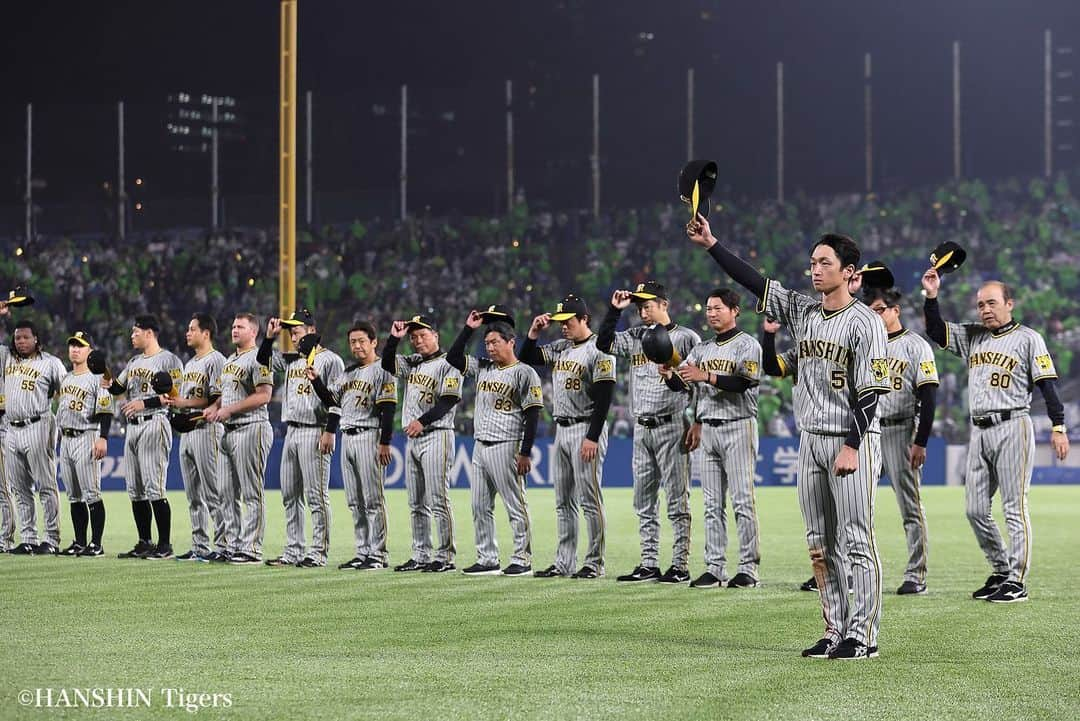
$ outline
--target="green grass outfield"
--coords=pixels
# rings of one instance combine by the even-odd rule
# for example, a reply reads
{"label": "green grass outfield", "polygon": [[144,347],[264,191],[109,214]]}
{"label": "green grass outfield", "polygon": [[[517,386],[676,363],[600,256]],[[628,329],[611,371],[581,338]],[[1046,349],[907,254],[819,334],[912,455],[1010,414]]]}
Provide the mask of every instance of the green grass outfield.
{"label": "green grass outfield", "polygon": [[[241,719],[680,719],[1075,719],[1080,713],[1080,574],[1077,570],[1080,487],[1037,487],[1030,493],[1035,541],[1029,603],[996,606],[969,598],[989,572],[963,514],[962,488],[925,489],[930,535],[929,595],[899,598],[892,593],[902,580],[903,537],[891,489],[878,495],[878,538],[886,570],[880,659],[844,663],[801,659],[798,651],[823,633],[817,595],[796,590],[810,572],[794,489],[759,488],[757,502],[763,534],[760,589],[700,591],[660,585],[619,586],[613,578],[636,564],[638,543],[630,489],[607,490],[609,576],[597,581],[338,571],[335,564],[351,556],[351,529],[342,491],[334,492],[332,569],[280,569],[115,559],[135,538],[126,495],[108,493],[107,559],[0,557],[0,719],[176,719],[194,716],[179,708],[165,708],[161,688],[231,695],[232,708],[203,710],[194,717]],[[20,690],[46,688],[152,688],[152,709],[44,709],[19,706]],[[553,492],[530,491],[537,568],[551,563],[554,545]],[[389,492],[392,561],[409,557],[406,496]],[[461,567],[474,561],[468,491],[453,491]],[[284,537],[279,494],[270,493],[266,553],[276,555]],[[175,547],[186,551],[188,524],[183,494],[173,494]],[[701,494],[695,487],[692,574],[702,571]],[[505,563],[509,543],[504,511],[496,509]],[[65,503],[64,544],[71,538]],[[669,549],[670,534],[664,526],[663,548]]]}

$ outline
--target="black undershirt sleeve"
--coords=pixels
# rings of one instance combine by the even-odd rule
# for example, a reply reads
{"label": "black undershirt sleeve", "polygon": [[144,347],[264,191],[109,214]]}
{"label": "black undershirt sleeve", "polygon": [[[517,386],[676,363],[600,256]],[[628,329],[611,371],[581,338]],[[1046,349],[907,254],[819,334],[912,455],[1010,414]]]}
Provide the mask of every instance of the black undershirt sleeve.
{"label": "black undershirt sleeve", "polygon": [[532,448],[535,440],[537,429],[540,410],[540,406],[532,406],[523,410],[524,422],[523,436],[519,452],[519,455],[530,457]]}
{"label": "black undershirt sleeve", "polygon": [[110,430],[113,417],[111,414],[99,414],[97,418],[99,425],[99,437],[107,439]]}
{"label": "black undershirt sleeve", "polygon": [[779,363],[775,345],[776,333],[771,333],[763,332],[761,342],[763,353],[763,361],[762,368],[767,375],[775,377],[783,377],[783,370]]}
{"label": "black undershirt sleeve", "polygon": [[926,326],[926,332],[929,338],[942,347],[947,346],[947,331],[945,322],[941,317],[939,304],[937,298],[926,298],[924,301],[924,314]]}
{"label": "black undershirt sleeve", "polygon": [[393,401],[389,401],[378,404],[380,436],[379,443],[382,445],[389,445],[392,439],[393,427],[393,422],[396,410],[397,403]]}
{"label": "black undershirt sleeve", "polygon": [[537,346],[537,339],[526,337],[522,344],[519,355],[519,360],[527,364],[535,366],[543,366],[545,363],[542,350]]}
{"label": "black undershirt sleeve", "polygon": [[934,383],[928,383],[918,388],[917,393],[920,405],[918,424],[913,444],[925,448],[932,430],[936,408],[936,398],[938,385]]}
{"label": "black undershirt sleeve", "polygon": [[1056,387],[1053,379],[1048,378],[1037,381],[1036,385],[1039,387],[1045,401],[1048,415],[1053,425],[1063,425],[1065,421],[1064,407],[1056,392]]}
{"label": "black undershirt sleeve", "polygon": [[615,329],[618,321],[621,314],[621,310],[609,304],[607,312],[603,320],[597,336],[596,344],[598,349],[605,353],[610,353],[615,340]]}
{"label": "black undershirt sleeve", "polygon": [[443,395],[439,397],[436,401],[435,405],[427,412],[419,417],[418,421],[425,427],[441,419],[461,400],[460,397]]}
{"label": "black undershirt sleeve", "polygon": [[257,363],[261,366],[268,366],[271,362],[275,338],[264,337],[257,352],[256,359]]}
{"label": "black undershirt sleeve", "polygon": [[401,338],[390,335],[387,339],[381,360],[381,366],[384,370],[392,375],[397,376],[396,364],[397,348]]}
{"label": "black undershirt sleeve", "polygon": [[875,415],[878,400],[876,391],[868,391],[859,397],[856,406],[852,409],[852,413],[854,422],[845,439],[845,445],[857,450],[860,446],[862,439]]}
{"label": "black undershirt sleeve", "polygon": [[716,382],[713,385],[719,389],[727,392],[742,393],[755,385],[752,381],[742,376],[724,375],[718,374],[714,376]]}
{"label": "black undershirt sleeve", "polygon": [[597,382],[592,387],[592,397],[594,401],[594,409],[590,417],[588,430],[585,437],[594,442],[598,442],[604,426],[614,391],[615,383],[611,381]]}
{"label": "black undershirt sleeve", "polygon": [[116,396],[120,395],[125,393],[126,388],[114,379],[108,389],[108,391],[111,395]]}
{"label": "black undershirt sleeve", "polygon": [[717,242],[707,251],[713,258],[730,277],[760,299],[764,294],[766,289],[766,279],[749,264],[723,247],[721,243]]}
{"label": "black undershirt sleeve", "polygon": [[466,369],[466,364],[465,349],[475,330],[468,326],[464,326],[447,352],[446,359],[451,366],[464,373]]}

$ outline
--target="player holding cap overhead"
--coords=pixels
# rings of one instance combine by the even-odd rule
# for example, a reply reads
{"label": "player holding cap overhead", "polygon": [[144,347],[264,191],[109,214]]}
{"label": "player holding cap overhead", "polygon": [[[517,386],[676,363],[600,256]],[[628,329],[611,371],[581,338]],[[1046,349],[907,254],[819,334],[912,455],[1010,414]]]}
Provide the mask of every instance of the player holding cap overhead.
{"label": "player holding cap overhead", "polygon": [[[875,314],[849,294],[848,282],[858,266],[860,250],[849,237],[826,233],[811,249],[810,274],[817,298],[790,291],[771,279],[767,281],[758,272],[717,243],[705,218],[699,214],[686,228],[691,241],[705,248],[729,275],[760,298],[759,310],[775,317],[790,329],[799,349],[795,402],[800,431],[798,490],[810,555],[820,590],[826,634],[815,644],[802,652],[807,658],[860,659],[877,656],[877,634],[881,616],[880,563],[875,539],[873,518],[876,482],[880,474],[880,434],[876,417],[878,395],[889,392],[885,328]],[[854,599],[849,603],[844,565],[846,558],[854,578]]]}
{"label": "player holding cap overhead", "polygon": [[[518,358],[531,365],[552,365],[553,415],[557,425],[553,454],[550,462],[552,482],[555,488],[558,540],[555,563],[533,574],[538,577],[569,576],[590,579],[604,575],[605,520],[601,487],[603,461],[607,446],[607,415],[615,385],[615,358],[597,349],[595,336],[589,328],[589,314],[585,302],[571,293],[551,312],[534,318]],[[581,569],[577,569],[578,510],[579,503],[587,525],[588,545]],[[539,348],[536,343],[539,335],[553,321],[561,323],[563,338]]]}
{"label": "player holding cap overhead", "polygon": [[[926,292],[924,307],[928,336],[945,349],[966,360],[969,369],[968,392],[972,425],[965,480],[966,513],[978,542],[993,570],[984,585],[975,591],[972,597],[998,603],[1020,602],[1028,599],[1026,583],[1030,564],[1032,533],[1027,501],[1035,450],[1034,429],[1029,415],[1033,386],[1038,386],[1046,402],[1047,413],[1052,423],[1051,444],[1058,461],[1066,458],[1070,447],[1064,423],[1064,408],[1055,390],[1056,370],[1044,340],[1038,332],[1017,322],[1013,316],[1015,304],[1011,288],[1001,281],[988,281],[977,290],[976,303],[981,323],[955,323],[942,320],[938,300],[942,274],[958,266],[954,250],[938,248],[921,282]],[[992,498],[999,489],[1009,540],[1007,549],[991,512]],[[952,251],[951,259],[942,260]]]}
{"label": "player holding cap overhead", "polygon": [[[654,280],[637,285],[636,290],[615,290],[595,343],[600,351],[628,358],[630,362],[630,381],[631,413],[636,417],[632,462],[635,512],[638,517],[641,546],[641,561],[630,573],[617,577],[617,581],[626,583],[657,581],[664,583],[683,583],[689,581],[688,565],[691,529],[689,500],[690,474],[689,456],[686,450],[687,426],[683,415],[689,403],[690,394],[671,390],[660,373],[661,366],[647,358],[642,349],[642,337],[652,326],[661,325],[667,330],[674,352],[684,359],[701,340],[697,333],[672,321],[668,312],[669,304],[665,287]],[[659,493],[663,486],[667,500],[667,515],[673,530],[672,565],[662,575],[658,566],[660,530],[659,509]],[[620,332],[615,331],[621,312],[632,303],[636,304],[641,324]]]}
{"label": "player holding cap overhead", "polygon": [[[472,507],[478,560],[462,572],[469,575],[501,574],[511,576],[521,576],[531,573],[531,523],[525,495],[525,478],[531,468],[531,454],[540,411],[543,407],[541,380],[535,369],[518,361],[514,351],[515,334],[512,325],[503,320],[494,320],[485,327],[483,335],[488,358],[479,359],[464,353],[474,331],[491,317],[510,317],[505,313],[493,316],[495,306],[491,306],[486,313],[471,311],[462,330],[448,352],[447,361],[467,376],[475,376],[477,389],[474,427],[475,445],[473,455]],[[494,496],[496,492],[501,496],[508,515],[514,538],[514,551],[507,568],[500,570],[494,518]]]}
{"label": "player holding cap overhead", "polygon": [[[445,572],[455,569],[454,518],[449,498],[450,472],[456,448],[454,428],[455,407],[461,398],[462,374],[447,362],[445,352],[440,349],[438,332],[433,319],[423,315],[417,315],[408,320],[398,320],[393,323],[381,363],[383,369],[405,382],[402,417],[403,429],[408,438],[405,451],[406,481],[412,528],[412,559],[395,567],[395,571]],[[407,332],[415,353],[409,356],[397,355],[397,345]],[[430,525],[433,513],[436,521],[437,536],[433,559]]]}
{"label": "player holding cap overhead", "polygon": [[[166,494],[167,472],[172,443],[172,429],[162,397],[169,394],[182,375],[182,362],[174,354],[161,348],[158,342],[159,323],[154,315],[140,315],[135,318],[131,334],[132,345],[139,353],[132,357],[122,372],[107,388],[114,397],[125,393],[127,400],[120,408],[127,419],[124,454],[126,483],[138,534],[138,542],[131,551],[118,554],[122,558],[139,558],[162,559],[174,556],[170,540],[171,513]],[[151,520],[157,521],[158,544],[152,542]]]}
{"label": "player holding cap overhead", "polygon": [[[68,338],[68,350],[73,370],[62,379],[57,407],[57,423],[60,433],[60,472],[68,493],[74,536],[74,542],[59,553],[64,556],[99,557],[103,555],[102,538],[106,514],[100,488],[101,462],[107,451],[107,439],[113,415],[112,397],[101,383],[103,376],[88,367],[93,341],[85,331],[77,331]],[[88,525],[92,527],[91,540],[87,540]]]}

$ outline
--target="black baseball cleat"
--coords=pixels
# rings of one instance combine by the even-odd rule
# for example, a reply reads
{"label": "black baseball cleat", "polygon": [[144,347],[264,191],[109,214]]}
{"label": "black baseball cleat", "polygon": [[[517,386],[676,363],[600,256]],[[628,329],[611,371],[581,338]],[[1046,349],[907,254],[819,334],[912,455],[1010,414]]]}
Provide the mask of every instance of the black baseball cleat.
{"label": "black baseball cleat", "polygon": [[690,588],[700,589],[719,588],[722,584],[721,580],[710,572],[707,571],[689,584]]}
{"label": "black baseball cleat", "polygon": [[551,578],[564,577],[566,574],[559,570],[556,565],[552,564],[548,568],[533,572],[533,577],[544,578]]}
{"label": "black baseball cleat", "polygon": [[143,540],[140,540],[133,548],[132,550],[118,554],[117,558],[145,558],[143,557],[157,548],[153,544]]}
{"label": "black baseball cleat", "polygon": [[985,599],[992,603],[1010,603],[1023,602],[1028,600],[1028,595],[1024,585],[1013,581],[1006,581],[999,586],[995,592]]}
{"label": "black baseball cleat", "polygon": [[35,546],[35,555],[58,555],[59,551],[57,547],[46,541],[43,541]]}
{"label": "black baseball cleat", "polygon": [[338,570],[354,570],[365,563],[366,559],[356,556],[349,560],[338,565]]}
{"label": "black baseball cleat", "polygon": [[1005,583],[1008,579],[1007,575],[994,573],[989,576],[983,586],[972,593],[972,598],[978,600],[985,600],[995,593],[1001,585]]}
{"label": "black baseball cleat", "polygon": [[254,556],[246,553],[237,553],[229,555],[228,562],[231,565],[256,565],[260,564],[260,560]]}
{"label": "black baseball cleat", "polygon": [[174,557],[176,561],[206,561],[208,556],[204,556],[198,553],[193,549],[185,553]]}
{"label": "black baseball cleat", "polygon": [[583,566],[583,567],[573,574],[572,574],[571,578],[578,579],[597,579],[602,575],[598,570],[590,566]]}
{"label": "black baseball cleat", "polygon": [[655,582],[661,579],[661,573],[658,567],[646,567],[638,565],[629,574],[621,575],[616,578],[616,582],[627,583]]}
{"label": "black baseball cleat", "polygon": [[670,567],[666,572],[657,579],[658,583],[673,584],[678,584],[687,583],[690,579],[689,573],[684,569],[678,569],[674,567]]}
{"label": "black baseball cleat", "polygon": [[823,659],[827,659],[838,644],[827,638],[822,638],[812,646],[802,651],[801,656],[806,658]]}
{"label": "black baseball cleat", "polygon": [[531,565],[524,565],[515,563],[511,563],[501,571],[502,575],[507,576],[527,576],[532,574],[532,569]]}
{"label": "black baseball cleat", "polygon": [[451,571],[456,569],[455,563],[451,562],[433,561],[421,570],[426,573],[442,573]]}
{"label": "black baseball cleat", "polygon": [[818,587],[816,577],[813,576],[803,583],[799,587],[801,591],[817,591]]}
{"label": "black baseball cleat", "polygon": [[160,544],[150,553],[143,557],[148,560],[162,560],[174,557],[173,548],[171,544]]}
{"label": "black baseball cleat", "polygon": [[396,566],[392,569],[396,572],[404,572],[421,571],[427,568],[428,564],[419,562],[414,559],[411,559],[404,563]]}
{"label": "black baseball cleat", "polygon": [[68,557],[74,557],[79,556],[85,547],[77,543],[73,542],[71,545],[60,551],[58,555]]}
{"label": "black baseball cleat", "polygon": [[910,580],[908,580],[903,582],[896,592],[899,595],[922,595],[927,593],[927,588],[925,584]]}
{"label": "black baseball cleat", "polygon": [[100,557],[104,556],[104,551],[100,544],[90,543],[79,554],[80,557]]}
{"label": "black baseball cleat", "polygon": [[20,543],[11,549],[9,552],[14,555],[35,555],[37,546],[27,543]]}
{"label": "black baseball cleat", "polygon": [[502,572],[499,564],[487,565],[475,563],[470,566],[462,570],[463,574],[476,576],[481,575],[498,575]]}
{"label": "black baseball cleat", "polygon": [[758,580],[744,572],[740,572],[730,579],[727,585],[728,588],[752,588],[758,586]]}
{"label": "black baseball cleat", "polygon": [[831,660],[859,660],[863,659],[874,658],[878,656],[878,650],[877,646],[868,646],[853,638],[848,637],[839,643],[829,652],[828,657]]}
{"label": "black baseball cleat", "polygon": [[211,553],[206,556],[206,560],[211,563],[227,563],[229,559],[229,556],[227,552],[212,551]]}
{"label": "black baseball cleat", "polygon": [[382,570],[389,567],[386,562],[378,559],[369,557],[360,565],[355,567],[355,570],[361,571],[378,570]]}
{"label": "black baseball cleat", "polygon": [[279,556],[272,559],[265,560],[264,564],[271,567],[292,567],[297,565],[296,561],[291,561]]}
{"label": "black baseball cleat", "polygon": [[316,568],[325,566],[325,562],[321,562],[313,558],[309,557],[305,557],[295,565],[298,567],[303,568]]}

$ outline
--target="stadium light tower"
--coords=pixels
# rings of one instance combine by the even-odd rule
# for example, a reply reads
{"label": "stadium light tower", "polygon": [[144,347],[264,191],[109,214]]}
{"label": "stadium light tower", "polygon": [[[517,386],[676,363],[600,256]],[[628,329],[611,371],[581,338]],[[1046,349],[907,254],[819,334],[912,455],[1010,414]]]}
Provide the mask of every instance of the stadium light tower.
{"label": "stadium light tower", "polygon": [[[297,48],[297,0],[280,0],[280,97],[279,120],[280,141],[279,174],[279,317],[286,317],[289,312],[295,309],[296,299],[296,128]],[[284,342],[288,348],[292,344],[286,333]]]}

